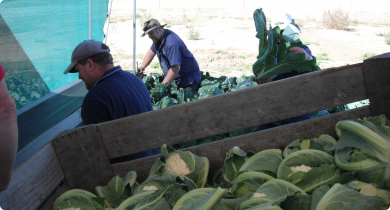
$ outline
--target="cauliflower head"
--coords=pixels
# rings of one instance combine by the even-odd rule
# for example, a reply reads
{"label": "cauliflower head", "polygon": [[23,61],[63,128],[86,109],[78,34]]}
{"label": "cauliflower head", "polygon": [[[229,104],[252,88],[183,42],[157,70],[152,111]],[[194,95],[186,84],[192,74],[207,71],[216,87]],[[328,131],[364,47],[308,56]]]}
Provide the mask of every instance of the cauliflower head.
{"label": "cauliflower head", "polygon": [[153,186],[145,186],[143,189],[143,191],[155,191],[159,189],[157,187],[152,185]]}
{"label": "cauliflower head", "polygon": [[254,193],[253,196],[255,198],[259,198],[267,196],[266,194],[262,193]]}
{"label": "cauliflower head", "polygon": [[171,172],[184,176],[189,174],[193,172],[191,168],[183,161],[178,153],[174,152],[175,153],[171,153],[166,161],[165,172]]}
{"label": "cauliflower head", "polygon": [[307,173],[308,171],[312,169],[311,167],[303,165],[295,167],[291,167],[291,169],[294,173],[297,172],[302,171]]}

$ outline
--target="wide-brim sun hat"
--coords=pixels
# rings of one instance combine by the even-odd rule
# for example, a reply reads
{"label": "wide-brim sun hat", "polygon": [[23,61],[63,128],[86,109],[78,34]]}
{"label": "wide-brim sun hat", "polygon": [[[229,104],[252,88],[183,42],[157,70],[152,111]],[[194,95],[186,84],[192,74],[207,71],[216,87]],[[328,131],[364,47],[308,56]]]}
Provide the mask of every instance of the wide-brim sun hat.
{"label": "wide-brim sun hat", "polygon": [[277,13],[271,17],[271,26],[274,27],[279,26],[281,30],[283,30],[288,26],[290,26],[292,30],[296,32],[297,33],[301,33],[301,31],[299,28],[293,21],[290,14],[284,13]]}
{"label": "wide-brim sun hat", "polygon": [[167,25],[168,24],[161,25],[159,21],[155,19],[152,19],[150,20],[146,22],[145,22],[143,30],[145,32],[140,36],[143,37],[147,34],[154,29],[159,27],[163,27]]}

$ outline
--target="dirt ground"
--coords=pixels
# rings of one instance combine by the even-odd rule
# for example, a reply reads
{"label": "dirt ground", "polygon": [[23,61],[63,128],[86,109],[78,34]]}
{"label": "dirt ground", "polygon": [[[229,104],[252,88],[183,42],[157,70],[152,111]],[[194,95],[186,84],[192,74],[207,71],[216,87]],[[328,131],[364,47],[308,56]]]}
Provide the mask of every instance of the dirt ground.
{"label": "dirt ground", "polygon": [[[166,28],[173,31],[181,37],[200,65],[201,71],[208,72],[213,76],[217,77],[222,75],[239,77],[245,75],[252,75],[252,65],[256,60],[258,53],[258,40],[255,36],[256,32],[252,16],[253,12],[248,10],[233,13],[222,10],[198,9],[193,10],[173,9],[148,10],[142,9],[137,9],[136,40],[136,61],[140,65],[152,42],[147,36],[141,38],[142,30],[140,22],[151,17],[158,19],[163,24],[169,24]],[[361,62],[365,59],[372,56],[390,52],[390,46],[386,42],[384,37],[376,35],[390,30],[390,23],[382,25],[352,21],[348,30],[334,30],[324,29],[321,20],[312,19],[296,19],[302,30],[298,37],[311,49],[313,55],[317,57],[317,64],[322,69],[347,65]],[[114,59],[115,65],[121,65],[123,69],[133,70],[133,21],[132,12],[114,1],[111,13],[106,43],[110,46]],[[162,73],[156,57],[146,69],[146,73],[155,72]],[[190,27],[200,32],[199,40],[189,40]]]}

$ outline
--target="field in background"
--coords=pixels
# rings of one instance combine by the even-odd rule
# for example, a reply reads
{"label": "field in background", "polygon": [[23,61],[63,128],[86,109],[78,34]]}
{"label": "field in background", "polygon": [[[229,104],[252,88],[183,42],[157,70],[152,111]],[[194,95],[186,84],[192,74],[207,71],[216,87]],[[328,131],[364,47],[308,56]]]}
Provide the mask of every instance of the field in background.
{"label": "field in background", "polygon": [[[178,8],[154,8],[150,9],[138,8],[137,12],[136,37],[136,54],[138,64],[141,64],[145,54],[152,44],[149,38],[140,36],[142,32],[141,21],[156,17],[162,24],[169,24],[166,28],[173,31],[180,36],[196,58],[202,71],[210,72],[212,76],[239,76],[252,74],[252,65],[255,61],[258,54],[258,41],[255,36],[256,32],[252,16],[253,12],[256,8],[251,9],[207,8],[192,8],[188,9]],[[296,18],[296,22],[300,25],[303,32],[299,35],[301,39],[312,51],[313,55],[317,57],[318,65],[323,69],[357,63],[369,57],[383,53],[390,52],[390,46],[386,42],[385,37],[379,34],[390,30],[390,21],[380,23],[371,19],[369,14],[366,19],[361,19],[365,13],[361,13],[360,20],[352,19],[348,30],[343,31],[324,29],[320,18],[314,18],[309,16]],[[121,65],[124,69],[133,70],[133,32],[132,3],[116,0],[113,2],[106,43],[110,46],[116,65]],[[162,73],[156,57],[151,65],[147,67],[146,73],[155,72]],[[200,33],[198,40],[191,40],[194,31]],[[267,10],[263,9],[269,21]]]}

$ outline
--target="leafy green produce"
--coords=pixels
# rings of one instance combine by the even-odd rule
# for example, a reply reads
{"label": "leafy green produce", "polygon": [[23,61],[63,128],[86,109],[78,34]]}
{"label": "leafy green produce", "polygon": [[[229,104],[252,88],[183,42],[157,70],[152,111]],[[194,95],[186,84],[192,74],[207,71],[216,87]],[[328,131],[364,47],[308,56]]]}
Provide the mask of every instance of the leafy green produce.
{"label": "leafy green produce", "polygon": [[142,191],[153,190],[157,190],[165,187],[170,185],[179,183],[184,187],[185,187],[187,192],[188,191],[198,188],[196,184],[189,178],[172,172],[162,172],[164,173],[153,174],[155,175],[149,177],[143,182],[135,189],[134,193],[137,193]]}
{"label": "leafy green produce", "polygon": [[332,184],[339,179],[341,172],[334,163],[334,158],[327,153],[319,150],[307,149],[295,152],[287,156],[280,164],[277,173],[277,178],[285,180],[290,182],[294,184],[302,189],[306,192],[309,192],[324,184]]}
{"label": "leafy green produce", "polygon": [[240,167],[244,164],[246,160],[254,154],[255,153],[247,153],[239,148],[239,147],[236,146],[233,148],[228,152],[226,154],[223,167],[218,171],[214,177],[214,183],[217,184],[223,184],[225,188],[226,187],[231,187],[233,183],[232,182],[234,179]]}
{"label": "leafy green produce", "polygon": [[244,195],[238,198],[237,198],[233,196],[224,196],[220,202],[213,206],[212,210],[223,210],[232,209],[236,209],[237,206],[239,206],[239,204],[249,199],[253,194],[254,193],[248,193]]}
{"label": "leafy green produce", "polygon": [[[280,30],[279,25],[274,28],[270,25],[269,33],[267,40],[266,18],[261,8],[255,10],[254,15],[253,15],[257,32],[256,37],[259,38],[259,54],[256,61],[253,65],[253,72],[257,79],[259,80],[267,78],[271,79],[275,78],[278,74],[288,73],[294,70],[300,72],[318,71],[315,60],[306,60],[305,53],[294,53],[289,50],[293,47],[302,47],[302,43],[296,32],[293,31],[290,26],[286,27],[283,33],[284,38],[277,47]],[[275,58],[277,54],[277,65]]]}
{"label": "leafy green produce", "polygon": [[96,187],[96,191],[99,197],[101,197],[105,198],[105,205],[110,208],[114,208],[116,207],[126,199],[131,196],[131,189],[134,185],[136,180],[137,175],[136,172],[132,171],[126,174],[122,179],[118,176],[113,177],[107,185],[108,186],[98,186]]}
{"label": "leafy green produce", "polygon": [[[374,183],[376,187],[390,189],[390,167],[388,157],[388,152],[390,149],[390,128],[387,126],[383,126],[386,122],[386,120],[375,120],[378,118],[372,118],[364,120],[347,120],[341,121],[336,124],[336,132],[340,138],[336,144],[328,150],[336,150],[335,155],[335,162],[339,168],[348,171],[356,171],[356,177],[363,182]],[[374,121],[377,125],[369,121]]]}
{"label": "leafy green produce", "polygon": [[273,179],[266,182],[262,185],[258,189],[253,196],[253,198],[257,198],[268,197],[275,199],[277,199],[286,195],[297,192],[301,193],[303,195],[307,195],[307,193],[297,186],[291,183],[284,180],[278,179]]}
{"label": "leafy green produce", "polygon": [[[286,157],[290,154],[296,151],[307,149],[314,149],[318,150],[325,151],[330,148],[335,144],[336,144],[336,140],[331,136],[325,134],[321,134],[323,135],[320,135],[315,138],[305,138],[296,140],[291,143],[285,148],[283,152],[283,156]],[[330,152],[328,152],[332,155],[334,153]]]}
{"label": "leafy green produce", "polygon": [[275,204],[279,204],[286,199],[288,195],[293,195],[299,193],[303,195],[307,195],[303,190],[293,184],[283,180],[279,179],[272,179],[262,184],[249,200],[243,202],[236,208],[239,210],[252,209],[256,209],[260,207],[269,206],[275,206]]}
{"label": "leafy green produce", "polygon": [[390,206],[390,191],[381,189],[379,189],[370,184],[358,181],[352,181],[348,183],[345,185],[356,190],[360,193],[364,195],[371,196],[377,196],[382,198],[385,200],[385,204],[384,207],[386,207]]}
{"label": "leafy green produce", "polygon": [[224,195],[226,195],[227,191],[223,189],[218,187],[219,188],[204,188],[193,190],[187,193],[180,198],[175,205],[172,210],[183,210],[204,209],[212,209],[216,204],[220,202]]}
{"label": "leafy green produce", "polygon": [[271,176],[276,177],[277,170],[279,165],[282,160],[282,154],[281,150],[277,149],[269,149],[257,153],[251,157],[243,164],[239,170],[240,171],[256,171],[265,173]]}
{"label": "leafy green produce", "polygon": [[63,210],[74,208],[78,208],[88,210],[104,210],[104,206],[101,204],[101,200],[98,199],[97,196],[87,191],[79,189],[73,189],[67,191],[57,198],[54,204],[54,209]]}
{"label": "leafy green produce", "polygon": [[148,178],[156,174],[166,172],[172,172],[178,174],[182,176],[186,176],[192,180],[196,185],[197,187],[202,188],[206,183],[209,170],[209,160],[205,157],[199,157],[188,151],[177,151],[172,147],[165,144],[161,146],[161,157],[157,159],[155,163],[152,167],[150,172]]}
{"label": "leafy green produce", "polygon": [[[260,206],[263,204],[264,204],[269,207],[271,201],[272,203],[273,199],[269,197],[265,197],[263,198],[251,198],[248,200],[244,201],[238,205],[236,209],[239,210],[256,209],[261,208],[266,206]],[[274,208],[278,209],[277,207],[281,208],[278,205],[276,208],[274,204],[271,209]]]}
{"label": "leafy green produce", "polygon": [[143,191],[141,192],[136,194],[127,199],[120,204],[116,209],[117,210],[123,210],[132,209],[142,200],[155,193],[155,191]]}
{"label": "leafy green produce", "polygon": [[241,197],[248,194],[248,193],[252,192],[252,194],[263,184],[269,180],[273,179],[275,178],[264,173],[254,171],[250,171],[248,172],[239,172],[237,173],[237,177],[234,179],[232,187],[230,188],[230,192],[236,196],[237,197]]}
{"label": "leafy green produce", "polygon": [[365,210],[369,209],[371,210],[380,209],[385,202],[383,198],[372,196],[367,196],[360,193],[350,188],[340,184],[336,183],[324,195],[318,203],[315,210],[333,210],[338,209]]}
{"label": "leafy green produce", "polygon": [[311,208],[312,199],[312,195],[303,195],[299,193],[295,193],[295,194],[287,196],[285,200],[284,200],[278,205],[284,210],[310,210]]}
{"label": "leafy green produce", "polygon": [[311,205],[310,209],[314,210],[315,209],[322,198],[330,188],[331,187],[327,185],[323,185],[319,187],[312,192],[312,198]]}
{"label": "leafy green produce", "polygon": [[129,208],[129,206],[125,207],[128,209],[139,210],[143,209],[144,210],[154,209],[163,210],[170,210],[172,209],[168,202],[166,200],[167,195],[169,197],[176,196],[179,198],[181,195],[181,189],[179,185],[171,185],[161,189],[160,189],[156,191],[152,194],[139,201],[133,208]]}

